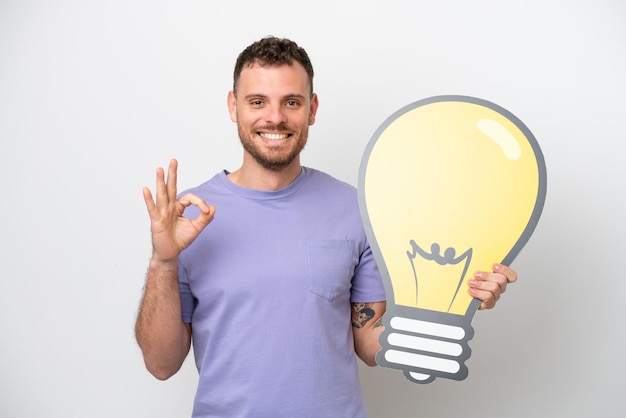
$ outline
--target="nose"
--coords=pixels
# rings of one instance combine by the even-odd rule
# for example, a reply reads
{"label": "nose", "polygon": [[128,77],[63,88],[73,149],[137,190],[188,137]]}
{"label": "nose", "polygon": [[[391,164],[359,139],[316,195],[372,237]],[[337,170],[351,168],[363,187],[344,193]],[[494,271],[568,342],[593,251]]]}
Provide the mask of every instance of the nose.
{"label": "nose", "polygon": [[267,123],[274,125],[278,125],[286,122],[286,115],[284,109],[281,105],[272,105],[267,107],[267,113],[265,118]]}

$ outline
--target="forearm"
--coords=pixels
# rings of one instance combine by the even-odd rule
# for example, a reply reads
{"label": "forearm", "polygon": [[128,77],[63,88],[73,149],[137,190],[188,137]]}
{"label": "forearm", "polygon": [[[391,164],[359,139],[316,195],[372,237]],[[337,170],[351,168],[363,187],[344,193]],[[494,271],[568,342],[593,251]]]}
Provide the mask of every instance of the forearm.
{"label": "forearm", "polygon": [[376,354],[380,351],[381,347],[379,340],[380,335],[384,329],[382,322],[382,317],[386,309],[386,302],[382,301],[362,304],[357,303],[352,305],[352,321],[355,351],[359,358],[366,364],[370,366],[376,366]]}
{"label": "forearm", "polygon": [[179,370],[189,351],[191,341],[190,326],[182,322],[180,298],[178,287],[177,261],[162,262],[156,261],[153,257],[148,270],[144,294],[137,320],[135,330],[137,340],[142,350],[147,369],[157,378],[163,380],[169,378]]}
{"label": "forearm", "polygon": [[371,367],[375,366],[377,365],[376,358],[377,353],[381,350],[381,345],[379,341],[379,337],[384,328],[380,322],[376,326],[369,331],[367,337],[361,339],[360,343],[355,347],[355,351],[358,357],[366,364]]}

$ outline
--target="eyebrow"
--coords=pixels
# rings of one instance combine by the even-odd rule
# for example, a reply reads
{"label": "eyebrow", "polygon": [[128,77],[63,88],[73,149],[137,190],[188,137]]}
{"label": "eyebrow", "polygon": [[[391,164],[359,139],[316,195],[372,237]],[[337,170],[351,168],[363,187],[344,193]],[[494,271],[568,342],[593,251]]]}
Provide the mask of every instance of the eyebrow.
{"label": "eyebrow", "polygon": [[[282,100],[289,99],[295,99],[306,100],[306,96],[299,94],[294,93],[292,94],[288,94],[284,96],[281,98]],[[252,93],[247,95],[242,99],[247,100],[249,100],[255,98],[268,98],[268,96],[263,94]]]}

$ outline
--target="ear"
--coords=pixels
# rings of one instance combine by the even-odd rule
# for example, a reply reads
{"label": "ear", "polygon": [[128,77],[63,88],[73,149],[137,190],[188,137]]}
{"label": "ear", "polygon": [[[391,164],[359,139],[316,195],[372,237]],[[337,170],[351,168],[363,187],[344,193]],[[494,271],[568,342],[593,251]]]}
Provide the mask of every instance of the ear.
{"label": "ear", "polygon": [[227,104],[231,120],[231,121],[236,122],[237,122],[236,102],[236,98],[234,92],[230,91],[228,94],[227,100]]}
{"label": "ear", "polygon": [[314,93],[311,98],[310,109],[309,116],[309,120],[308,122],[309,126],[314,124],[315,120],[315,116],[319,105],[318,96]]}

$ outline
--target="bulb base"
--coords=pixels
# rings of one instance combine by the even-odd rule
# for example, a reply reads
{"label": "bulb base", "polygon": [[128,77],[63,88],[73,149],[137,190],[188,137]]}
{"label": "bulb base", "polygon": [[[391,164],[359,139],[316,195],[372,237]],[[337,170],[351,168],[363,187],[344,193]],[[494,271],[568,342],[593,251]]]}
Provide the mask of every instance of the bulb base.
{"label": "bulb base", "polygon": [[403,370],[406,377],[416,383],[429,383],[439,377],[457,380],[463,380],[468,376],[468,370],[464,363],[470,356],[469,340],[473,337],[474,331],[471,325],[471,317],[402,306],[394,306],[392,311],[388,311],[384,318],[385,331],[381,334],[380,341],[383,349],[377,354],[377,362],[381,366]]}

